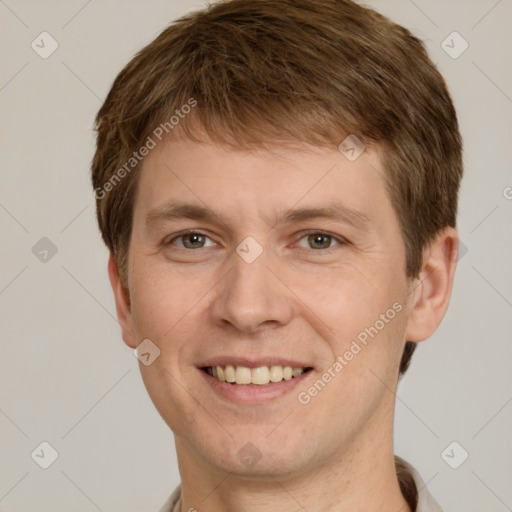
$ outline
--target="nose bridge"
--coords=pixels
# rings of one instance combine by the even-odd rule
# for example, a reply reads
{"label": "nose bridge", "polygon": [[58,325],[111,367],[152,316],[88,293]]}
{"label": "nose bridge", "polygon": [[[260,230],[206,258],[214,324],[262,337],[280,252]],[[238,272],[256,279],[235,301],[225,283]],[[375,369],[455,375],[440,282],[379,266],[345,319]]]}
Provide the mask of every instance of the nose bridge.
{"label": "nose bridge", "polygon": [[271,263],[270,253],[249,236],[237,248],[230,258],[231,269],[223,280],[213,308],[216,321],[224,323],[228,322],[241,331],[256,332],[264,324],[277,326],[286,324],[292,317],[293,307],[285,286],[279,281],[269,267]]}

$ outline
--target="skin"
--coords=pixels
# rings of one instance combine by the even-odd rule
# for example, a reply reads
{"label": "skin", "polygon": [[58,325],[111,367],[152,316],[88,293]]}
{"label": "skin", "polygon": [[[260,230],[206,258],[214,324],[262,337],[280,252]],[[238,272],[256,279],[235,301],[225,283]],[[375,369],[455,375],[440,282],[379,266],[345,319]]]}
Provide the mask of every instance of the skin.
{"label": "skin", "polygon": [[[386,191],[378,147],[369,148],[353,163],[337,150],[288,145],[252,151],[242,151],[175,138],[157,146],[144,160],[134,207],[127,289],[120,281],[113,255],[108,266],[124,341],[132,349],[148,338],[160,349],[160,355],[150,366],[139,364],[143,379],[155,406],[174,433],[182,486],[182,512],[192,507],[199,510],[259,512],[267,510],[350,511],[409,510],[397,483],[393,458],[393,414],[400,359],[406,340],[421,341],[433,334],[448,307],[456,263],[457,232],[447,227],[424,253],[423,269],[415,280],[405,276],[405,249],[398,222]],[[313,368],[293,391],[263,404],[237,404],[215,393],[197,365],[208,358],[227,354],[251,357],[275,356],[300,360]],[[297,394],[310,388],[365,328],[371,326],[396,302],[403,307],[306,406],[298,402]],[[345,220],[317,218],[287,223],[277,222],[288,209],[322,207],[329,203],[340,204],[365,216],[368,222],[359,227]],[[166,205],[178,202],[207,207],[214,214],[208,219],[158,219]],[[247,236],[252,236],[264,251],[253,263],[246,263],[235,250]],[[251,468],[243,463],[237,453],[250,441],[262,456]],[[186,229],[196,229],[207,238],[173,238]],[[311,230],[329,233],[333,238],[308,239]]]}

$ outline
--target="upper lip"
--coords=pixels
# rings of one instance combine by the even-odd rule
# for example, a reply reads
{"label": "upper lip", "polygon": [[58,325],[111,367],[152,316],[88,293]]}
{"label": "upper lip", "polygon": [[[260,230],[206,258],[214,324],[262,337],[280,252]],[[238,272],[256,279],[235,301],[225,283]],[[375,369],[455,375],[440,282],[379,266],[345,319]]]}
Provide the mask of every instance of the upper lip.
{"label": "upper lip", "polygon": [[256,368],[264,366],[284,366],[282,367],[290,366],[293,368],[309,368],[313,367],[309,364],[295,360],[282,358],[274,356],[262,357],[255,358],[231,356],[218,356],[206,360],[197,365],[199,368],[230,365],[237,366],[242,366],[250,368]]}

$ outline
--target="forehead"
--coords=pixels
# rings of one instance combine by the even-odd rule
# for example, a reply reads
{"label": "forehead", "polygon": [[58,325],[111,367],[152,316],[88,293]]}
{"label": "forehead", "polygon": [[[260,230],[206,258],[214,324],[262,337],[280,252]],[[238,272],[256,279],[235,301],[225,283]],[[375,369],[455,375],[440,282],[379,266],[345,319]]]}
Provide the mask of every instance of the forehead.
{"label": "forehead", "polygon": [[259,149],[243,150],[207,143],[193,142],[185,138],[162,142],[144,159],[138,186],[136,209],[151,221],[161,216],[173,217],[177,215],[204,218],[210,213],[238,215],[256,214],[271,224],[286,211],[288,220],[303,220],[314,213],[317,217],[327,213],[350,220],[361,225],[391,210],[385,187],[379,148],[366,149],[356,160],[351,161],[337,148],[323,148],[301,145],[276,145]]}

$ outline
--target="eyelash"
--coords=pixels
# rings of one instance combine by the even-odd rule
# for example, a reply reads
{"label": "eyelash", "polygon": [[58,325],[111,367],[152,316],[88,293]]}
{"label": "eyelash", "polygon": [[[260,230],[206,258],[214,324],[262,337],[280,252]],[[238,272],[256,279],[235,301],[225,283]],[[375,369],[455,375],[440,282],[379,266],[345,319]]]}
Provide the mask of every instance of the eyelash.
{"label": "eyelash", "polygon": [[[336,241],[337,245],[323,249],[315,249],[309,248],[309,250],[321,252],[327,252],[335,248],[335,247],[348,245],[351,243],[343,237],[339,237],[327,232],[319,230],[309,230],[301,234],[302,236],[298,239],[296,243],[301,240],[311,235],[319,235],[329,237],[334,241]],[[207,238],[211,240],[209,236],[199,231],[193,230],[188,230],[177,234],[171,239],[165,242],[164,245],[172,245],[173,242],[181,238],[185,237],[189,235],[199,235]],[[205,247],[200,247],[196,249],[190,249],[183,247],[179,247],[179,249],[189,250],[192,251],[202,249]]]}

